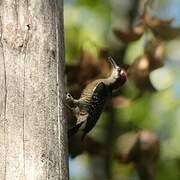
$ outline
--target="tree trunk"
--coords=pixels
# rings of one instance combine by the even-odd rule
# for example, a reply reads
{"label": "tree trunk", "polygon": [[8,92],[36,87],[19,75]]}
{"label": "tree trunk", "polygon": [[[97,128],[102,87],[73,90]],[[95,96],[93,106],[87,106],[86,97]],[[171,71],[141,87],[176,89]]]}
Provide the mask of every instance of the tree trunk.
{"label": "tree trunk", "polygon": [[0,180],[64,180],[68,179],[68,173],[67,144],[65,116],[63,108],[62,97],[64,93],[64,82],[63,78],[64,68],[63,20],[63,0],[2,0],[0,2],[0,65]]}

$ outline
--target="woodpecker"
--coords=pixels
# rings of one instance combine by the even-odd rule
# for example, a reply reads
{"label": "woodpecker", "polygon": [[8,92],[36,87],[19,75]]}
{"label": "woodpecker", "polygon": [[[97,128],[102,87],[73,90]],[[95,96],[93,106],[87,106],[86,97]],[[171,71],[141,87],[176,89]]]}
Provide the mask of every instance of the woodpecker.
{"label": "woodpecker", "polygon": [[67,92],[66,98],[66,102],[73,112],[77,120],[76,125],[68,130],[68,135],[69,137],[76,133],[79,129],[82,129],[83,133],[82,138],[83,140],[86,135],[96,124],[102,112],[107,101],[111,98],[112,94],[113,91],[118,89],[120,87],[125,83],[127,79],[127,75],[125,71],[116,64],[114,60],[110,57],[108,59],[112,67],[112,69],[111,73],[109,77],[95,80],[88,84],[83,90],[79,99],[75,99],[68,93]]}

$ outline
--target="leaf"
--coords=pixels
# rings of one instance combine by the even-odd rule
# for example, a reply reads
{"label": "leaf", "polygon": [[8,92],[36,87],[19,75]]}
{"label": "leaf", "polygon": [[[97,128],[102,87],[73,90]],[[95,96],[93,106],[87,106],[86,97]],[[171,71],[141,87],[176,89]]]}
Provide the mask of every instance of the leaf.
{"label": "leaf", "polygon": [[79,62],[75,64],[66,65],[66,72],[68,76],[68,81],[69,83],[73,83],[84,84],[84,85],[89,81],[95,78],[100,72],[98,63],[96,59],[91,53],[87,51],[82,49],[80,55]]}
{"label": "leaf", "polygon": [[128,31],[127,32],[116,29],[113,30],[113,31],[117,38],[124,42],[125,43],[129,43],[137,40],[140,39],[144,32],[145,31],[143,23],[139,23],[139,24],[133,27]]}
{"label": "leaf", "polygon": [[180,35],[180,27],[174,27],[173,28],[172,23],[174,19],[165,19],[163,20],[157,17],[158,16],[153,16],[151,15],[147,12],[146,11],[142,17],[141,17],[145,25],[149,28],[150,28],[154,35],[156,37],[162,40],[168,41],[173,39]]}
{"label": "leaf", "polygon": [[90,53],[87,51],[82,49],[81,52],[79,60],[80,61],[76,64],[70,65],[66,65],[67,82],[69,91],[71,92],[74,97],[79,97],[82,90],[86,84],[90,81],[91,81],[100,73],[98,64],[95,57]]}
{"label": "leaf", "polygon": [[140,92],[149,91],[153,91],[155,90],[150,81],[149,75],[150,73],[150,65],[149,60],[147,56],[148,55],[142,55],[135,59],[135,60],[131,66],[130,65],[129,74],[130,78],[132,79],[135,85],[140,91]]}
{"label": "leaf", "polygon": [[116,156],[120,162],[126,163],[133,162],[137,164],[146,164],[150,162],[154,162],[158,160],[159,156],[160,148],[160,143],[158,137],[152,132],[146,130],[142,130],[138,132],[129,132],[120,136],[117,141],[116,148]]}
{"label": "leaf", "polygon": [[132,156],[132,151],[136,145],[138,141],[139,135],[138,133],[134,132],[129,132],[124,134],[120,136],[119,136],[116,142],[116,156],[118,160],[122,163],[127,163],[131,162],[133,157]]}
{"label": "leaf", "polygon": [[162,42],[158,40],[151,40],[147,42],[145,46],[144,53],[148,58],[150,65],[150,71],[154,70],[163,66],[164,64],[164,46]]}
{"label": "leaf", "polygon": [[161,67],[164,65],[164,47],[162,42],[157,40],[151,40],[146,43],[144,51],[144,54],[136,58],[130,67],[129,72],[131,78],[134,82],[136,86],[141,92],[145,90],[147,90],[154,91],[155,89],[152,84],[150,80],[150,74],[152,71]]}
{"label": "leaf", "polygon": [[146,11],[142,16],[141,18],[144,22],[145,23],[151,27],[162,26],[171,25],[171,23],[172,23],[174,19],[173,18],[167,19],[163,19],[165,20],[158,18],[160,17],[154,16],[153,16],[148,12]]}
{"label": "leaf", "polygon": [[147,56],[145,55],[140,55],[142,56],[137,57],[132,64],[129,71],[130,75],[138,81],[142,81],[144,78],[144,81],[149,74],[149,61]]}

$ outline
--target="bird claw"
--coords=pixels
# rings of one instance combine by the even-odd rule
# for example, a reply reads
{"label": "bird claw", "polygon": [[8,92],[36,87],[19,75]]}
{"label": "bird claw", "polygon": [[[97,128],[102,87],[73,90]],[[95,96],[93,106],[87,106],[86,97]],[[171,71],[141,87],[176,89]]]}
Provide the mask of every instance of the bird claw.
{"label": "bird claw", "polygon": [[74,99],[70,93],[66,93],[66,101],[67,101],[70,102],[68,101],[72,102]]}
{"label": "bird claw", "polygon": [[65,100],[65,105],[68,109],[73,110],[75,108],[71,107],[70,103],[71,105],[73,101],[74,100],[70,93],[66,93],[66,100],[65,98],[66,102]]}
{"label": "bird claw", "polygon": [[76,103],[77,100],[74,99],[70,93],[66,93],[66,103],[67,103],[69,107],[72,107],[68,109],[73,109],[77,106]]}

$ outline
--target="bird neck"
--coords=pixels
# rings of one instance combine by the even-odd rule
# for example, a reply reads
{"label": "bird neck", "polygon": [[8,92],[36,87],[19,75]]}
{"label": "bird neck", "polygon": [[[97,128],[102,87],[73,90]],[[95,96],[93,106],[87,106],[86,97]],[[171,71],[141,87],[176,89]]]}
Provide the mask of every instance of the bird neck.
{"label": "bird neck", "polygon": [[108,76],[107,81],[108,85],[111,85],[115,83],[118,78],[118,72],[115,68],[111,73],[109,77]]}
{"label": "bird neck", "polygon": [[114,69],[111,74],[107,79],[107,83],[106,83],[111,89],[112,90],[116,90],[120,88],[125,82],[126,81],[126,77],[121,76],[118,71],[117,69]]}

